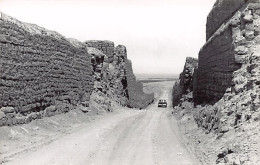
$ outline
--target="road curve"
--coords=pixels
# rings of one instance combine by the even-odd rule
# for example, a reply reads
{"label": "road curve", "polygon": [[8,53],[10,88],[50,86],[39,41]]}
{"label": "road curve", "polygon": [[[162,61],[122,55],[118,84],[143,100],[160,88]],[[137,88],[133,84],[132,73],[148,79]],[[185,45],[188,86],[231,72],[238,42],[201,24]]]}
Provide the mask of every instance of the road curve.
{"label": "road curve", "polygon": [[[184,165],[199,164],[193,157],[191,157],[178,137],[178,130],[176,122],[170,112],[169,108],[159,108],[154,104],[143,110],[127,110],[96,121],[69,134],[41,148],[34,152],[29,152],[21,155],[15,159],[5,164],[10,165],[91,165]],[[168,92],[164,92],[162,98],[167,98]]]}

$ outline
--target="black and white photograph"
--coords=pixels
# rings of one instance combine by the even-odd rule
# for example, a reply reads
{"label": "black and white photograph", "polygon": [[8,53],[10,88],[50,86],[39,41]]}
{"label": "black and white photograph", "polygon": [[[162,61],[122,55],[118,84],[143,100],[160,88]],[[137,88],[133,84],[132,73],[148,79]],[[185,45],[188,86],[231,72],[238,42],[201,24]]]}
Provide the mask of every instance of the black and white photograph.
{"label": "black and white photograph", "polygon": [[260,0],[0,0],[0,165],[260,165]]}

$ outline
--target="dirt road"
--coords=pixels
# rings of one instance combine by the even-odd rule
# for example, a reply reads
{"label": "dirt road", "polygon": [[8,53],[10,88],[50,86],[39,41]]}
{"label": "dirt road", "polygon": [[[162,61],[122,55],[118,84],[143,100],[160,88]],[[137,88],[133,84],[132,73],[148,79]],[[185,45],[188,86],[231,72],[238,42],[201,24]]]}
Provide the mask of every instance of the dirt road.
{"label": "dirt road", "polygon": [[[159,165],[183,165],[198,164],[196,160],[187,152],[178,135],[178,130],[176,122],[171,114],[170,108],[158,108],[156,103],[143,110],[125,110],[107,117],[96,120],[90,124],[80,127],[69,134],[62,137],[55,141],[40,148],[33,152],[28,152],[20,155],[5,164],[9,165],[77,165]],[[162,93],[161,98],[168,98],[169,91],[166,89]]]}

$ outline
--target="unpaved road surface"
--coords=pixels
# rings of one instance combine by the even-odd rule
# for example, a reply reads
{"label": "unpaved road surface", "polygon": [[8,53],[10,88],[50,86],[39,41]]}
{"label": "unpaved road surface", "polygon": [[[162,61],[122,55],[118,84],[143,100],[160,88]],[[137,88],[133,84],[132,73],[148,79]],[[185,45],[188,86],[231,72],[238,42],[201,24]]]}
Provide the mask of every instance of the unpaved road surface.
{"label": "unpaved road surface", "polygon": [[[157,108],[157,102],[143,110],[131,110],[123,111],[107,117],[99,119],[92,123],[78,128],[72,132],[34,151],[25,153],[18,156],[12,160],[3,164],[12,165],[94,165],[182,165],[199,164],[186,150],[179,137],[177,125],[175,120],[171,114],[171,108]],[[164,89],[160,98],[164,98],[167,99],[170,92],[168,89]]]}

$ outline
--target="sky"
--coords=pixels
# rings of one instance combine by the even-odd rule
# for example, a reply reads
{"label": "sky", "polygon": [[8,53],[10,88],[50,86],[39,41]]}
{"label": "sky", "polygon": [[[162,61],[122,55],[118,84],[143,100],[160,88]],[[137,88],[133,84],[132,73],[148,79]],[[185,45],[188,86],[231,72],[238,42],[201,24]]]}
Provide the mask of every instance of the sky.
{"label": "sky", "polygon": [[56,31],[64,36],[68,38],[74,38],[80,41],[93,40],[109,40],[115,42],[116,45],[124,45],[127,47],[128,57],[132,62],[134,73],[141,74],[179,74],[183,69],[186,57],[198,57],[198,53],[200,49],[206,41],[206,19],[216,0],[0,0],[0,11],[13,17],[21,21],[36,24],[45,28]]}

